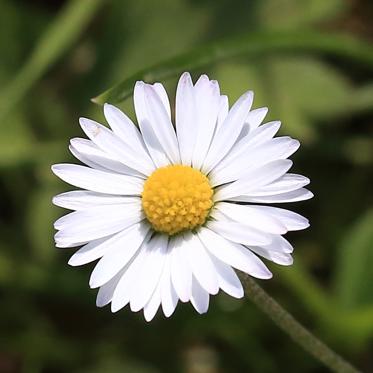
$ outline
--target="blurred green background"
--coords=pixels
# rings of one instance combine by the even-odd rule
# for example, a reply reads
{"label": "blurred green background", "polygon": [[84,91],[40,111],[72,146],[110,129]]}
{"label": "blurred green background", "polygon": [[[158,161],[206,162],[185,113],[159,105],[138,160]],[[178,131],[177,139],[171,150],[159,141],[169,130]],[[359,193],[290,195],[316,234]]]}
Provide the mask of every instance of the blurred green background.
{"label": "blurred green background", "polygon": [[[74,250],[54,248],[52,222],[66,212],[51,205],[51,196],[70,189],[50,173],[50,164],[73,160],[67,149],[69,138],[83,135],[77,123],[80,115],[103,121],[101,108],[89,99],[143,68],[197,48],[200,57],[210,49],[200,47],[224,39],[219,51],[235,50],[235,38],[258,38],[260,47],[247,54],[243,53],[202,66],[192,66],[195,79],[201,71],[218,80],[231,103],[248,88],[255,91],[255,108],[262,105],[270,107],[269,119],[282,119],[282,133],[299,138],[304,145],[295,157],[295,171],[310,176],[315,199],[288,206],[310,218],[311,229],[288,235],[295,247],[295,265],[285,268],[269,263],[275,279],[260,284],[311,330],[364,371],[373,372],[373,210],[372,206],[373,164],[373,3],[369,0],[252,0],[240,1],[218,0],[77,0],[73,1],[31,0],[0,0],[0,372],[133,372],[137,373],[168,372],[208,373],[223,372],[326,372],[325,368],[305,353],[247,300],[237,301],[221,295],[212,298],[209,313],[200,317],[189,305],[180,305],[170,320],[160,315],[149,325],[141,315],[124,310],[116,314],[95,307],[95,291],[88,288],[89,274],[94,265],[78,268],[68,267],[67,260]],[[183,57],[173,63],[176,72],[166,70],[168,90],[173,101],[178,68],[182,70]],[[272,37],[291,38],[294,48],[272,45]],[[128,99],[119,106],[133,116],[132,100]],[[303,42],[317,47],[303,48]],[[146,76],[153,77],[151,68]],[[304,29],[308,36],[303,41]]]}

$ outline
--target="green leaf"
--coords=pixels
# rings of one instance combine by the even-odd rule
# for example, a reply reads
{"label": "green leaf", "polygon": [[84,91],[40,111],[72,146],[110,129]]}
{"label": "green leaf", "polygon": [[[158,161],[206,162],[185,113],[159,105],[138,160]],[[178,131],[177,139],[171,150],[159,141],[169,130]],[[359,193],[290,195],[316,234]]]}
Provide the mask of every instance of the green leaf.
{"label": "green leaf", "polygon": [[[138,28],[139,19],[149,11],[149,0],[128,1],[125,8],[121,2],[113,2],[112,9],[116,12],[114,22],[117,22],[110,38],[119,38],[115,59],[111,60],[110,80],[137,71],[140,66],[145,66],[143,61],[156,61],[170,57],[189,49],[201,41],[201,37],[211,22],[213,15],[207,8],[196,6],[191,2],[183,0],[159,0],[156,7],[152,7],[152,15]],[[193,27],[190,27],[190,20],[193,20]],[[136,30],[136,32],[128,32],[128,30]],[[122,33],[126,33],[124,41]],[[127,22],[122,22],[123,18]]]}
{"label": "green leaf", "polygon": [[298,302],[303,305],[304,309],[313,315],[319,326],[329,338],[335,340],[336,344],[342,338],[347,335],[350,337],[344,341],[344,345],[358,350],[371,336],[373,329],[373,304],[353,310],[349,310],[343,307],[338,303],[338,299],[318,283],[314,277],[310,274],[301,262],[301,258],[297,257],[295,266],[289,267],[277,267],[273,270],[279,275],[278,278],[295,296]]}
{"label": "green leaf", "polygon": [[33,52],[29,58],[14,79],[0,94],[0,120],[18,103],[37,80],[51,67],[78,38],[101,4],[104,0],[70,0],[57,17],[48,28],[36,46]]}
{"label": "green leaf", "polygon": [[354,94],[350,96],[349,105],[345,109],[340,111],[343,114],[351,115],[357,112],[367,112],[373,110],[373,83],[370,83],[356,90]]}
{"label": "green leaf", "polygon": [[372,305],[373,301],[372,285],[373,283],[373,245],[373,209],[371,209],[356,222],[343,238],[341,242],[336,265],[335,280],[335,286],[339,304],[343,307],[352,309],[367,305]]}
{"label": "green leaf", "polygon": [[258,5],[258,16],[260,24],[266,28],[275,29],[288,29],[315,23],[328,20],[335,17],[343,12],[347,7],[346,1],[340,0],[330,0],[326,1],[322,0],[305,0],[301,1],[295,0],[261,0]]}
{"label": "green leaf", "polygon": [[65,142],[57,141],[49,141],[41,142],[36,139],[24,115],[20,112],[16,112],[12,117],[7,117],[2,123],[3,129],[0,138],[0,168],[10,168],[24,163],[47,162],[49,164],[53,161],[57,161],[66,151],[66,146]]}
{"label": "green leaf", "polygon": [[254,107],[264,106],[269,106],[268,99],[266,103],[266,96],[265,85],[263,82],[260,69],[255,63],[237,62],[232,62],[228,61],[220,64],[214,69],[213,76],[218,80],[221,91],[229,97],[230,105],[240,97],[243,93],[249,89],[254,91],[255,94],[254,99]]}
{"label": "green leaf", "polygon": [[326,64],[313,58],[294,57],[278,58],[268,60],[267,82],[271,82],[271,85],[267,84],[267,88],[269,99],[272,99],[273,111],[283,123],[283,128],[287,133],[304,141],[310,141],[314,140],[317,134],[314,125],[314,119],[323,119],[334,115],[339,112],[342,108],[347,106],[352,89],[342,74],[333,69]]}
{"label": "green leaf", "polygon": [[6,120],[2,122],[3,129],[0,138],[0,168],[7,167],[11,167],[18,163],[26,160],[30,160],[30,156],[36,148],[35,144],[35,140],[31,130],[27,123],[25,116],[18,112],[10,120]]}
{"label": "green leaf", "polygon": [[246,36],[211,44],[180,55],[138,72],[129,77],[100,95],[91,100],[98,104],[104,104],[105,102],[118,103],[124,100],[131,95],[136,81],[143,80],[150,82],[175,77],[184,71],[191,71],[202,68],[220,61],[239,56],[256,56],[267,54],[291,52],[291,53],[310,52],[316,52],[350,59],[373,68],[373,51],[370,45],[353,37],[336,34],[328,34],[309,31],[299,32],[270,32],[252,33]]}
{"label": "green leaf", "polygon": [[329,297],[325,291],[307,270],[301,262],[301,258],[296,258],[297,261],[295,266],[289,267],[275,267],[276,273],[279,273],[278,279],[285,283],[288,288],[295,293],[296,297],[303,303],[307,310],[317,315],[319,319],[328,318],[331,309],[334,309],[333,303],[333,299]]}
{"label": "green leaf", "polygon": [[224,92],[235,99],[250,87],[255,93],[255,107],[262,106],[269,106],[269,114],[267,120],[281,120],[283,124],[283,129],[286,134],[291,135],[305,141],[312,141],[316,135],[313,118],[325,118],[339,112],[348,105],[350,94],[352,89],[343,76],[324,63],[315,59],[300,57],[279,56],[262,60],[260,65],[256,61],[248,63],[222,63],[215,71],[218,80]]}

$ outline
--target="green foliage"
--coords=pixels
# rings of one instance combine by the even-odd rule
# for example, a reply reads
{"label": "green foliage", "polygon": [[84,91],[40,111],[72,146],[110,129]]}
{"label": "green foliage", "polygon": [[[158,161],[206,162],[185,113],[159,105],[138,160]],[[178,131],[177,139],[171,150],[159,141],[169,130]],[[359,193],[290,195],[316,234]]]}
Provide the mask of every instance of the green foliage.
{"label": "green foliage", "polygon": [[302,27],[329,20],[334,18],[343,12],[346,8],[346,3],[341,0],[331,0],[327,1],[319,0],[305,0],[301,1],[287,0],[263,0],[258,10],[258,17],[263,25],[267,28],[276,29],[292,29],[296,27]]}
{"label": "green foliage", "polygon": [[42,75],[76,40],[102,1],[103,0],[71,0],[47,30],[36,46],[33,52],[16,77],[5,90],[0,97],[0,119],[4,117],[13,106],[26,94],[28,90]]}
{"label": "green foliage", "polygon": [[373,301],[373,295],[371,285],[373,282],[373,273],[372,269],[373,265],[373,210],[370,210],[360,218],[346,233],[342,238],[340,242],[339,252],[336,272],[335,285],[340,305],[345,308],[352,309],[358,309],[363,306],[372,305]]}
{"label": "green foliage", "polygon": [[[242,62],[234,65],[226,63],[217,69],[217,75],[224,88],[229,86],[228,91],[233,92],[236,97],[245,90],[248,85],[254,90],[256,96],[255,105],[260,106],[268,106],[270,110],[270,118],[275,119],[281,118],[284,125],[283,132],[305,141],[314,141],[317,134],[317,129],[314,125],[315,120],[340,114],[342,109],[348,104],[350,95],[351,87],[343,76],[319,60],[302,57],[281,57],[257,59],[252,62]],[[262,64],[258,67],[257,62],[260,60]]]}
{"label": "green foliage", "polygon": [[358,61],[373,68],[373,52],[368,45],[357,39],[340,35],[333,35],[321,33],[304,31],[298,31],[297,33],[289,32],[262,32],[223,41],[197,48],[187,53],[171,58],[153,66],[140,70],[93,99],[92,101],[99,104],[104,104],[105,102],[118,103],[124,100],[130,96],[135,82],[140,79],[149,82],[153,82],[157,80],[175,77],[184,71],[193,71],[224,60],[245,55],[254,57],[258,55],[289,52],[319,52],[329,54],[333,56],[339,56]]}
{"label": "green foliage", "polygon": [[[103,121],[102,108],[89,102],[89,98],[111,86],[115,86],[96,98],[95,102],[119,102],[131,116],[135,113],[130,98],[136,79],[151,81],[168,79],[170,98],[174,100],[175,84],[180,71],[191,70],[196,78],[203,71],[218,80],[231,103],[249,88],[255,91],[254,107],[269,106],[268,120],[278,119],[283,122],[283,134],[301,138],[303,146],[295,156],[296,171],[311,177],[315,199],[291,207],[310,218],[312,228],[289,236],[295,247],[295,264],[287,269],[269,263],[276,276],[263,286],[298,318],[339,351],[343,352],[364,370],[370,371],[373,363],[369,352],[373,334],[372,264],[373,218],[371,203],[373,144],[371,129],[373,118],[373,47],[353,29],[360,12],[349,9],[348,1],[282,0],[230,1],[150,0],[71,0],[59,9],[51,2],[20,2],[1,0],[0,5],[0,23],[5,31],[0,33],[0,295],[0,371],[11,372],[162,372],[195,371],[317,372],[316,363],[291,342],[248,302],[234,300],[222,295],[214,297],[208,315],[197,316],[189,305],[179,305],[175,315],[167,321],[160,315],[150,326],[144,322],[142,316],[125,311],[112,315],[109,310],[95,308],[95,292],[88,289],[88,280],[92,266],[72,269],[66,263],[73,250],[55,249],[53,243],[53,221],[66,212],[51,205],[51,196],[70,189],[51,174],[50,164],[72,160],[67,149],[69,138],[83,136],[77,122],[80,115]],[[341,19],[351,27],[341,31]],[[372,32],[371,25],[366,22],[365,27]]]}

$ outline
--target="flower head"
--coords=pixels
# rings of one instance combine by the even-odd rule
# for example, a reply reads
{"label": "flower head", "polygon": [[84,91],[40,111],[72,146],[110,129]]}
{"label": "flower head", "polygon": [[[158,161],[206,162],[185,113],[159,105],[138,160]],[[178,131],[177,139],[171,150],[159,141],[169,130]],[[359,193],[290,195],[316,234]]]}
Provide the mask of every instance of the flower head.
{"label": "flower head", "polygon": [[145,320],[151,320],[161,305],[165,315],[170,317],[179,301],[190,302],[199,313],[207,312],[210,294],[218,294],[219,288],[235,298],[243,297],[243,288],[233,268],[261,279],[271,278],[271,273],[259,257],[284,265],[291,265],[293,248],[283,236],[287,231],[308,228],[308,220],[296,213],[266,204],[300,201],[311,198],[313,194],[304,188],[310,180],[300,175],[288,173],[292,163],[288,158],[299,148],[299,142],[289,137],[274,137],[280,127],[280,122],[263,123],[268,108],[251,109],[253,93],[247,92],[229,109],[227,96],[221,95],[218,83],[202,74],[194,86],[189,74],[184,72],[179,81],[176,94],[175,128],[172,124],[170,102],[162,85],[137,82],[134,91],[134,102],[139,129],[121,110],[107,103],[104,107],[104,113],[111,130],[89,119],[81,118],[79,123],[89,139],[75,138],[71,140],[70,150],[75,157],[87,166],[61,163],[52,167],[53,172],[64,181],[81,189],[57,195],[52,201],[57,205],[74,211],[55,221],[57,247],[83,246],[70,258],[69,264],[76,266],[99,260],[91,274],[90,287],[99,288],[96,305],[103,306],[110,303],[114,313],[128,304],[132,311],[144,310]]}

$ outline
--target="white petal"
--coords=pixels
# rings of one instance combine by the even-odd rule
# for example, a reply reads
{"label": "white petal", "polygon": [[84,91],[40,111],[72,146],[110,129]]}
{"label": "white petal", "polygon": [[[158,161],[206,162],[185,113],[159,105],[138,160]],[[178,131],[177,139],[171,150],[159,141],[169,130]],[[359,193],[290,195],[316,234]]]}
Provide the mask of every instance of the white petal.
{"label": "white petal", "polygon": [[[272,238],[272,242],[264,247],[263,248],[268,251],[280,253],[291,254],[294,250],[292,246],[283,236],[279,235],[273,235]],[[250,250],[252,246],[250,246]]]}
{"label": "white petal", "polygon": [[145,245],[146,254],[146,258],[138,273],[139,281],[133,285],[131,290],[130,305],[132,311],[138,311],[144,307],[148,302],[155,289],[160,278],[164,267],[165,259],[167,255],[168,241],[168,236],[159,234],[157,234]]}
{"label": "white petal", "polygon": [[260,126],[251,132],[249,132],[245,140],[247,145],[248,146],[253,147],[258,146],[273,138],[281,127],[281,122],[279,121],[271,121]]}
{"label": "white petal", "polygon": [[170,317],[175,310],[178,302],[178,297],[172,285],[171,276],[171,257],[170,253],[168,253],[165,260],[163,272],[160,280],[161,292],[162,308],[165,316]]}
{"label": "white petal", "polygon": [[[90,166],[93,164],[93,168],[97,168],[97,165],[100,166],[98,169],[109,171],[113,171],[117,173],[144,178],[144,176],[139,172],[129,167],[117,160],[110,156],[102,150],[89,140],[76,138],[70,140],[71,145],[69,148],[73,155],[83,162]],[[85,162],[88,160],[90,162]]]}
{"label": "white petal", "polygon": [[126,114],[116,107],[112,105],[106,103],[104,106],[104,114],[107,121],[114,133],[116,135],[127,145],[132,148],[137,152],[140,151],[145,153],[148,159],[148,155],[140,133],[136,126]]}
{"label": "white petal", "polygon": [[121,231],[115,235],[110,236],[91,241],[87,244],[82,247],[73,254],[69,260],[68,264],[72,266],[78,266],[83,265],[96,260],[100,258],[107,252],[110,247],[110,242],[112,237],[119,235],[121,235]]}
{"label": "white petal", "polygon": [[[133,139],[129,139],[126,143],[124,142],[110,130],[106,127],[96,122],[86,118],[80,118],[79,122],[83,130],[90,139],[101,149],[116,159],[129,167],[142,173],[148,177],[154,170],[154,165],[147,153],[141,148],[134,149],[133,147],[128,145],[128,141]],[[136,137],[134,137],[134,141],[136,141]]]}
{"label": "white petal", "polygon": [[[243,224],[237,222],[226,220],[219,219],[219,221],[215,220],[209,221],[207,222],[206,226],[213,231],[229,240],[240,244],[247,245],[265,245],[271,243],[271,235],[264,232],[259,231],[253,228]],[[216,212],[213,213],[213,217],[217,217]]]}
{"label": "white petal", "polygon": [[250,206],[250,208],[260,213],[264,213],[269,215],[281,222],[285,226],[288,231],[293,231],[305,229],[309,227],[309,221],[304,217],[294,212],[285,209],[273,207],[265,206]]}
{"label": "white petal", "polygon": [[262,186],[270,183],[284,175],[289,170],[292,165],[292,161],[286,159],[284,160],[279,160],[271,162],[254,169],[250,169],[238,180],[230,184],[218,188],[214,196],[215,202],[232,198],[233,197],[245,194],[249,194],[248,192]]}
{"label": "white petal", "polygon": [[[78,266],[86,264],[96,260],[102,257],[111,250],[116,250],[112,248],[120,246],[122,247],[127,244],[127,240],[128,230],[133,228],[133,226],[114,235],[100,239],[95,240],[90,242],[75,252],[69,260],[68,264],[72,266]],[[147,224],[145,223],[139,223],[142,224]]]}
{"label": "white petal", "polygon": [[313,197],[313,193],[308,190],[304,188],[301,188],[294,191],[283,193],[272,195],[255,196],[245,195],[236,196],[228,199],[234,201],[247,202],[260,203],[278,203],[295,202],[309,199]]}
{"label": "white petal", "polygon": [[282,252],[287,253],[292,253],[294,250],[292,245],[283,237],[279,235],[275,235],[272,240],[271,244],[266,246],[266,249],[269,250]]}
{"label": "white petal", "polygon": [[211,294],[217,294],[219,289],[216,272],[212,262],[203,245],[196,235],[189,232],[184,234],[184,239],[187,243],[185,254],[188,259],[189,266],[192,270],[194,276],[200,284],[205,290]]}
{"label": "white petal", "polygon": [[234,157],[226,157],[209,175],[210,182],[213,187],[230,182],[234,181],[240,178],[241,175],[249,170],[276,160],[279,159],[286,159],[299,148],[299,141],[292,139],[289,137],[281,137],[270,140],[260,146]]}
{"label": "white petal", "polygon": [[216,132],[213,139],[202,169],[203,172],[207,174],[229,151],[236,141],[241,132],[246,117],[251,107],[253,99],[253,93],[250,91],[240,97],[230,110],[224,122]]}
{"label": "white petal", "polygon": [[171,252],[171,277],[173,286],[178,296],[182,302],[187,302],[190,300],[192,288],[192,272],[187,260],[186,256],[186,252],[189,248],[188,249],[187,244],[183,239],[182,235],[180,235],[171,238],[170,241],[169,248]]}
{"label": "white petal", "polygon": [[207,312],[208,311],[209,303],[209,293],[205,290],[204,290],[196,279],[197,278],[193,277],[192,282],[192,290],[191,303],[198,313],[202,314]]}
{"label": "white petal", "polygon": [[277,264],[287,266],[293,264],[293,259],[291,255],[292,254],[276,251],[270,250],[265,247],[262,247],[250,246],[249,249],[268,260],[272,261]]}
{"label": "white petal", "polygon": [[276,180],[271,183],[264,186],[258,188],[247,193],[247,195],[254,197],[261,196],[266,196],[280,194],[293,191],[301,188],[306,185],[310,184],[310,180],[302,175],[287,173],[277,180]]}
{"label": "white petal", "polygon": [[223,96],[220,96],[219,108],[219,112],[218,114],[216,130],[220,129],[219,128],[224,122],[228,114],[229,110],[229,104],[228,97],[225,95],[221,95]]}
{"label": "white petal", "polygon": [[124,272],[125,272],[125,269],[121,271],[109,281],[99,288],[96,299],[96,306],[99,307],[103,307],[110,303],[112,299],[115,289]]}
{"label": "white petal", "polygon": [[145,306],[144,309],[144,317],[147,322],[150,322],[154,317],[158,310],[161,303],[160,285],[158,284],[149,301]]}
{"label": "white petal", "polygon": [[[262,150],[262,155],[266,162],[277,159],[285,159],[289,157],[293,154],[298,150],[300,146],[300,142],[297,140],[287,136],[283,136],[272,139],[261,146]],[[261,156],[259,150],[256,156],[258,160]],[[269,153],[266,157],[264,153]]]}
{"label": "white petal", "polygon": [[246,123],[245,122],[238,137],[237,138],[235,143],[227,154],[217,165],[217,167],[221,163],[227,158],[228,158],[233,151],[234,148],[240,143],[242,139],[246,138],[246,137],[250,130],[249,125]]}
{"label": "white petal", "polygon": [[253,206],[233,204],[233,203],[220,202],[215,205],[215,208],[222,212],[223,214],[237,222],[241,223],[241,224],[250,226],[255,229],[274,234],[283,234],[287,232],[286,226],[280,220],[273,217],[270,213],[265,210],[257,209]]}
{"label": "white petal", "polygon": [[85,139],[75,138],[70,140],[69,150],[74,157],[83,163],[90,167],[105,171],[113,171],[117,173],[121,173],[122,167],[127,170],[132,170],[116,160],[111,159],[107,154],[96,146],[92,141]]}
{"label": "white petal", "polygon": [[218,259],[214,255],[210,254],[210,256],[213,262],[217,272],[219,287],[225,292],[229,295],[236,298],[242,298],[244,294],[244,290],[240,281],[234,270],[228,265]]}
{"label": "white petal", "polygon": [[88,209],[81,210],[69,213],[63,216],[56,220],[54,224],[54,228],[58,230],[67,228],[67,227],[75,225],[79,225],[79,230],[83,226],[96,223],[97,220],[100,224],[103,221],[112,220],[104,224],[108,225],[112,222],[115,222],[122,219],[132,215],[140,211],[141,209],[141,202],[135,202],[128,204],[121,204],[97,206],[94,206]]}
{"label": "white petal", "polygon": [[192,162],[194,168],[200,169],[204,161],[213,137],[216,125],[219,111],[220,91],[218,83],[215,81],[210,81],[206,75],[202,75],[197,82],[194,89],[195,91],[196,113],[197,127],[197,135],[193,153]]}
{"label": "white petal", "polygon": [[258,108],[250,111],[246,118],[245,123],[249,124],[250,132],[257,128],[263,121],[268,112],[268,108],[266,107],[261,107],[263,108]]}
{"label": "white petal", "polygon": [[[277,121],[278,122],[270,122],[263,125],[251,132],[249,132],[244,136],[238,139],[239,140],[235,143],[230,151],[222,161],[217,164],[215,168],[223,169],[230,165],[234,164],[235,160],[253,153],[253,151],[257,150],[258,146],[272,139],[272,138],[280,128],[281,123]],[[238,167],[240,164],[238,162]]]}
{"label": "white petal", "polygon": [[[299,149],[300,145],[299,141],[288,136],[284,136],[280,137],[276,137],[264,143],[260,148],[267,148],[264,150],[262,150],[262,156],[265,158],[266,162],[277,159],[285,159],[292,155]],[[258,160],[262,157],[258,150],[256,157]],[[266,157],[265,153],[269,153]]]}
{"label": "white petal", "polygon": [[73,146],[69,145],[69,150],[74,157],[81,162],[86,165],[94,169],[105,171],[109,171],[108,170],[107,168],[100,165],[101,164],[96,163],[87,157],[77,151]]}
{"label": "white petal", "polygon": [[153,125],[154,131],[164,152],[173,163],[180,163],[180,159],[177,138],[172,123],[162,102],[155,89],[150,85],[145,85],[144,90],[144,97],[150,123]]}
{"label": "white petal", "polygon": [[116,287],[112,298],[111,307],[111,312],[116,312],[127,305],[129,303],[133,287],[140,281],[143,280],[139,276],[139,271],[141,270],[142,266],[146,259],[148,254],[146,250],[148,239],[146,238],[140,248],[132,259],[128,262],[124,268],[125,270]]}
{"label": "white petal", "polygon": [[52,201],[55,205],[68,209],[75,210],[82,210],[104,205],[112,205],[137,203],[141,206],[141,201],[139,197],[118,196],[114,195],[106,194],[102,194],[94,192],[81,190],[76,190],[78,191],[73,191],[62,193],[54,197]]}
{"label": "white petal", "polygon": [[196,109],[193,84],[189,73],[184,73],[180,78],[177,88],[176,95],[176,108],[175,112],[176,120],[176,128],[180,151],[181,161],[183,165],[191,165],[194,146],[196,139],[197,130],[196,121]]}
{"label": "white petal", "polygon": [[169,100],[168,95],[164,87],[161,83],[154,83],[152,86],[154,90],[155,90],[159,97],[162,102],[163,106],[165,109],[167,113],[169,120],[171,120],[171,109]]}
{"label": "white petal", "polygon": [[141,195],[143,188],[144,180],[130,176],[111,173],[93,169],[83,166],[71,164],[57,164],[52,166],[52,170],[55,174],[57,176],[66,182],[77,187],[101,193],[120,195]]}
{"label": "white petal", "polygon": [[125,205],[111,205],[92,208],[88,210],[82,210],[73,212],[66,215],[57,220],[53,226],[60,231],[55,234],[55,238],[57,247],[69,247],[75,242],[77,247],[81,242],[86,242],[107,236],[118,232],[134,224],[139,222],[145,218],[140,206],[137,204]]}
{"label": "white petal", "polygon": [[148,224],[143,223],[130,226],[123,235],[121,235],[119,239],[112,243],[110,248],[100,260],[95,267],[90,278],[90,287],[95,288],[101,286],[111,279],[131,260],[138,250],[145,239],[150,229]]}
{"label": "white petal", "polygon": [[198,232],[199,237],[209,252],[225,263],[254,277],[264,279],[268,279],[272,277],[271,273],[261,260],[249,250],[243,246],[232,242],[226,239],[207,228],[202,227]]}
{"label": "white petal", "polygon": [[157,130],[151,120],[145,100],[145,82],[138,82],[135,84],[134,95],[134,102],[136,114],[139,125],[145,144],[152,159],[154,163],[157,167],[161,167],[169,165],[170,161],[165,153],[161,144],[156,134],[156,130]]}

